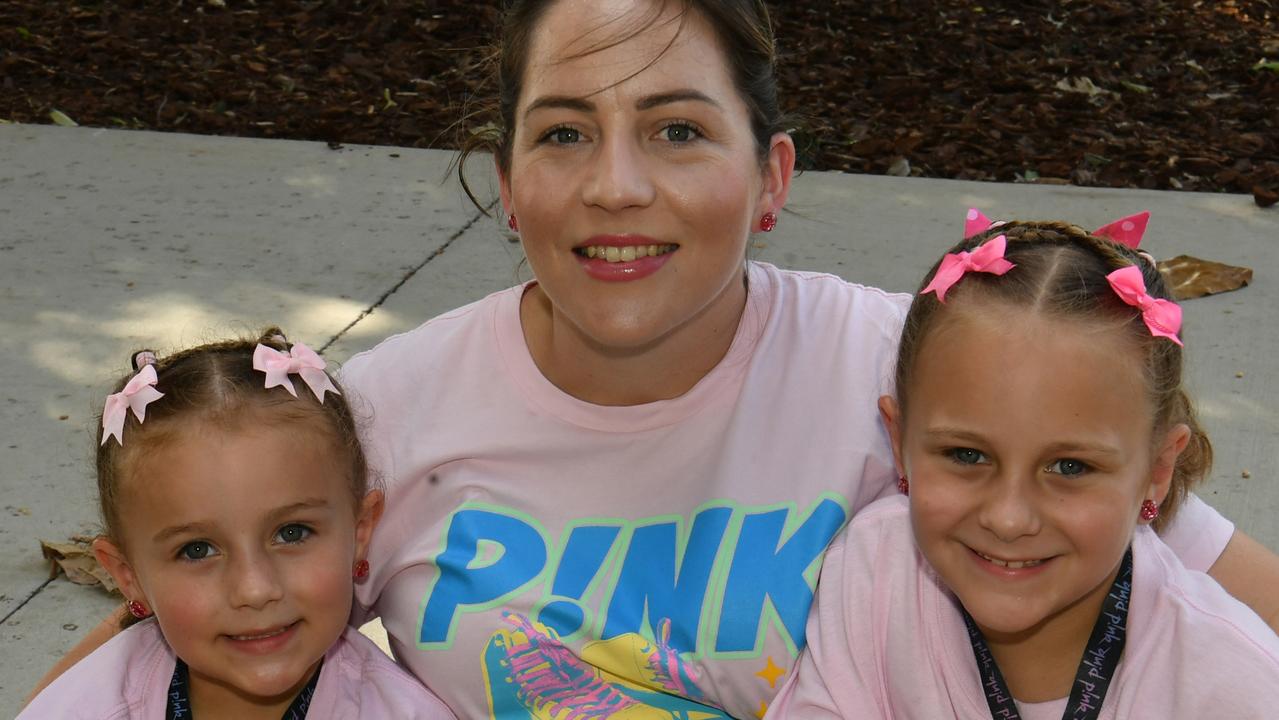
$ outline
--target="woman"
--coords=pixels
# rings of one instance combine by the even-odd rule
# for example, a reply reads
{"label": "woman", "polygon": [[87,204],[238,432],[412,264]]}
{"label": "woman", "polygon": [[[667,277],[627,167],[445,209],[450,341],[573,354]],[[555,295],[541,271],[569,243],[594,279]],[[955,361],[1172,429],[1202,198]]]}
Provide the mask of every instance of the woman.
{"label": "woman", "polygon": [[[398,658],[464,717],[751,717],[762,713],[800,648],[816,570],[827,542],[857,509],[896,488],[888,439],[877,418],[876,399],[889,390],[894,345],[909,298],[849,284],[830,276],[782,271],[744,260],[750,233],[770,230],[789,192],[795,152],[777,107],[771,30],[762,1],[528,0],[512,3],[504,30],[499,85],[502,132],[494,146],[503,207],[522,242],[536,280],[436,318],[349,361],[343,383],[371,404],[374,421],[365,438],[373,464],[387,479],[387,512],[369,557],[372,574],[357,592],[356,621],[381,616]],[[1279,577],[1278,561],[1246,538],[1237,538],[1214,567],[1237,596],[1259,604]],[[1201,540],[1181,543],[1180,552],[1213,563],[1232,527],[1200,503],[1179,525]]]}

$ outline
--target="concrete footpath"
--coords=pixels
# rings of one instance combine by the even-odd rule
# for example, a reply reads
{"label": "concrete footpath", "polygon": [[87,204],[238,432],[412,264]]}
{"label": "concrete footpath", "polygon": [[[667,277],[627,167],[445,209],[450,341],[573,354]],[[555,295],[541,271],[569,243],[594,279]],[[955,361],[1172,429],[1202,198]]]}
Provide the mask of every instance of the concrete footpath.
{"label": "concrete footpath", "polygon": [[[497,224],[471,207],[448,172],[449,152],[349,145],[334,151],[323,144],[11,124],[0,128],[0,655],[0,716],[13,716],[37,677],[119,601],[98,590],[50,578],[37,543],[95,531],[96,503],[92,483],[93,421],[111,377],[126,371],[129,351],[143,346],[163,350],[275,324],[338,361],[442,312],[524,279],[520,250]],[[1279,262],[1279,209],[1261,210],[1248,197],[807,173],[796,180],[791,202],[775,233],[755,237],[754,257],[788,267],[832,272],[857,282],[910,292],[926,268],[961,232],[965,208],[977,205],[992,217],[1061,218],[1091,227],[1145,208],[1153,213],[1146,247],[1159,258],[1187,253],[1255,269],[1254,284],[1245,290],[1186,303],[1190,385],[1217,450],[1217,467],[1201,495],[1258,540],[1279,551]]]}

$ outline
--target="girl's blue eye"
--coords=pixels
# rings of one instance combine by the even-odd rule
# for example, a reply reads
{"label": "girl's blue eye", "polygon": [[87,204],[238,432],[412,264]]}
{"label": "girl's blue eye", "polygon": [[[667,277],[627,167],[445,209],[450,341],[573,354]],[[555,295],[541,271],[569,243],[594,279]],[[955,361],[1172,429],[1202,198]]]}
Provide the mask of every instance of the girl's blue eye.
{"label": "girl's blue eye", "polygon": [[685,143],[694,140],[698,135],[697,130],[691,125],[684,123],[672,123],[664,128],[663,132],[666,140],[675,143]]}
{"label": "girl's blue eye", "polygon": [[1056,473],[1065,476],[1071,476],[1083,474],[1090,469],[1086,463],[1073,459],[1068,458],[1055,461],[1047,466],[1046,470],[1051,473]]}
{"label": "girl's blue eye", "polygon": [[953,448],[947,452],[953,460],[958,463],[964,465],[976,465],[986,460],[985,455],[981,452],[971,448]]}
{"label": "girl's blue eye", "polygon": [[290,524],[281,528],[277,533],[277,538],[281,543],[291,544],[303,542],[314,532],[309,528],[303,525],[297,524]]}
{"label": "girl's blue eye", "polygon": [[205,559],[214,553],[212,546],[208,542],[200,541],[195,541],[183,545],[179,552],[180,559],[196,561]]}

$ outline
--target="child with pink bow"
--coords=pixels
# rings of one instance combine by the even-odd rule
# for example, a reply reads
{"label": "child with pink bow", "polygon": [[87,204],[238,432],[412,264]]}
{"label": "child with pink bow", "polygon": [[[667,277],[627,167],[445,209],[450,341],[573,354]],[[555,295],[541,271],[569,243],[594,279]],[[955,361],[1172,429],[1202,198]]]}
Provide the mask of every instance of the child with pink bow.
{"label": "child with pink bow", "polygon": [[315,352],[269,329],[256,342],[232,341],[204,345],[160,359],[147,350],[133,356],[134,374],[120,381],[104,405],[97,471],[105,534],[94,543],[95,555],[120,586],[133,624],[57,679],[30,703],[20,718],[425,718],[454,718],[441,701],[348,624],[355,583],[369,577],[368,544],[383,508],[382,491],[371,488],[351,409]]}
{"label": "child with pink bow", "polygon": [[1253,718],[1272,717],[1279,704],[1279,641],[1266,624],[1204,574],[1188,570],[1157,536],[1211,464],[1211,447],[1182,388],[1181,315],[1151,258],[1137,249],[1148,215],[1127,217],[1091,233],[1056,221],[992,223],[972,209],[963,240],[932,269],[908,312],[896,368],[897,396],[880,398],[903,493],[861,510],[827,553],[807,627],[808,647],[768,713],[768,718]]}

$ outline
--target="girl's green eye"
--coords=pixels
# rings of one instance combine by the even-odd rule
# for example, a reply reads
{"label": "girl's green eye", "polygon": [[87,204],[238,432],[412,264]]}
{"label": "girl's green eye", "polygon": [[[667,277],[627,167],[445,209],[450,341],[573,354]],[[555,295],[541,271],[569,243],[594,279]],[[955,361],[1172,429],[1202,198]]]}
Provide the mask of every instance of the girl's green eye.
{"label": "girl's green eye", "polygon": [[1084,462],[1073,459],[1064,459],[1053,462],[1048,466],[1047,471],[1065,476],[1070,476],[1079,475],[1085,473],[1089,468]]}
{"label": "girl's green eye", "polygon": [[292,524],[282,527],[277,533],[277,537],[280,542],[292,544],[301,542],[307,539],[313,531],[309,528],[299,524]]}
{"label": "girl's green eye", "polygon": [[181,548],[179,553],[182,558],[188,560],[201,560],[206,558],[212,553],[212,549],[209,543],[201,541],[188,543]]}
{"label": "girl's green eye", "polygon": [[952,458],[957,462],[966,465],[974,465],[982,462],[985,458],[984,454],[972,448],[953,448],[949,453]]}

